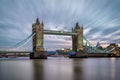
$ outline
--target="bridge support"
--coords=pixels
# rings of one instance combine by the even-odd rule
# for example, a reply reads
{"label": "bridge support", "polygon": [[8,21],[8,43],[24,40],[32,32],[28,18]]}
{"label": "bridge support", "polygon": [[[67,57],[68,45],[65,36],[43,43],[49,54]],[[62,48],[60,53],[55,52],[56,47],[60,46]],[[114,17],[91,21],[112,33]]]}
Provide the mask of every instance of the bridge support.
{"label": "bridge support", "polygon": [[33,52],[35,53],[31,53],[30,56],[31,59],[47,59],[47,55],[45,51],[44,50],[43,43],[44,37],[43,33],[44,34],[43,30],[44,32],[44,26],[43,22],[41,23],[40,24],[38,17],[36,20],[36,23],[32,25],[32,32],[36,34],[33,36]]}
{"label": "bridge support", "polygon": [[[84,52],[83,41],[83,27],[80,27],[78,23],[77,22],[75,28],[72,29],[72,33],[73,32],[77,33],[77,35],[73,35],[72,38],[72,47],[73,51],[77,52],[76,53],[76,55],[72,56],[76,58],[79,57],[87,57],[87,55],[85,51]],[[70,57],[72,57],[71,55]]]}
{"label": "bridge support", "polygon": [[78,23],[76,23],[76,25],[74,29],[72,29],[72,33],[73,32],[77,33],[77,35],[73,35],[72,38],[72,47],[73,51],[78,52],[82,50],[83,50],[83,27],[80,27]]}

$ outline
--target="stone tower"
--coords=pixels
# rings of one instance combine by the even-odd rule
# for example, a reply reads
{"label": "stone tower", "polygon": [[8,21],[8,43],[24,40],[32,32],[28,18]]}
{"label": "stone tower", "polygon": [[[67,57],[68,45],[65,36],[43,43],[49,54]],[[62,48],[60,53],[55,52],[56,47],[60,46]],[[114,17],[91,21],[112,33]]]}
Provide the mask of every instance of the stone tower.
{"label": "stone tower", "polygon": [[41,24],[40,22],[38,18],[37,18],[35,23],[33,24],[32,25],[32,33],[36,33],[35,34],[33,37],[33,52],[35,53],[31,54],[32,56],[30,57],[37,58],[44,58],[42,59],[47,58],[46,54],[44,50],[43,44],[44,38],[44,26],[43,21]]}
{"label": "stone tower", "polygon": [[76,23],[76,25],[74,29],[72,29],[72,33],[73,32],[77,33],[77,35],[73,35],[72,38],[72,47],[73,51],[77,51],[76,52],[83,50],[83,27],[80,27],[78,23]]}

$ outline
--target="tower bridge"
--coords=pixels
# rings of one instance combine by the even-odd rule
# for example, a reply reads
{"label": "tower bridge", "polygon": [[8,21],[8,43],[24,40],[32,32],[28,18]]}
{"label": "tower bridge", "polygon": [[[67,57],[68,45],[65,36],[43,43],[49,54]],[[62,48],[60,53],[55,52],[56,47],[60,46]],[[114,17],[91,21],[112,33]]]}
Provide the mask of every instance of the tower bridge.
{"label": "tower bridge", "polygon": [[[88,40],[87,39],[83,34],[83,28],[84,27],[80,26],[79,25],[77,22],[74,28],[73,27],[71,32],[67,31],[60,31],[48,30],[44,30],[44,25],[43,21],[41,24],[40,22],[38,18],[37,18],[35,23],[33,24],[32,25],[32,34],[25,39],[21,41],[12,47],[11,49],[7,50],[0,50],[0,53],[30,53],[30,58],[33,59],[47,59],[47,55],[45,50],[44,47],[44,34],[53,35],[64,35],[71,36],[72,38],[72,51],[76,52],[76,54],[75,56],[85,55],[78,52],[82,51],[84,51],[82,52],[86,51],[84,44],[83,46],[83,41],[84,39],[89,46],[87,47],[90,47],[90,51],[88,48],[87,52],[90,53],[100,53],[101,56],[101,53],[106,53],[102,56],[106,56],[106,54],[110,53],[112,49],[112,54],[113,52],[117,55],[120,56],[120,55],[119,51],[117,47],[112,47],[111,49],[107,50],[108,49],[101,50],[96,47]],[[32,37],[32,44],[33,50],[31,51],[13,51],[14,49],[22,46],[30,40]],[[97,54],[93,54],[92,56],[96,55]],[[90,55],[91,57],[91,54]]]}
{"label": "tower bridge", "polygon": [[46,54],[44,50],[44,45],[43,47],[44,43],[43,44],[44,40],[44,36],[42,35],[46,34],[59,35],[65,35],[72,36],[72,47],[73,51],[76,51],[83,50],[83,27],[80,27],[78,23],[77,22],[75,28],[72,29],[72,32],[62,31],[58,31],[48,30],[44,30],[44,26],[43,21],[41,24],[40,22],[38,18],[37,17],[36,21],[32,26],[32,33],[36,33],[35,34],[33,37],[33,51],[35,51],[31,54],[31,58],[47,58]]}

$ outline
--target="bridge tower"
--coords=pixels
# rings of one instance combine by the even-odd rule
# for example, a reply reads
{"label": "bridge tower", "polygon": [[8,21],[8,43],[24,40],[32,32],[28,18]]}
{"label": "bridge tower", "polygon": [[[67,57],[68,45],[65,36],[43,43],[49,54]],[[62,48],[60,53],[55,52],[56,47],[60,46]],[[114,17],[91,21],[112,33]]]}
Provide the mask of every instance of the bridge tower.
{"label": "bridge tower", "polygon": [[41,23],[40,24],[38,17],[36,20],[36,23],[32,24],[32,33],[36,33],[35,34],[33,37],[33,53],[31,53],[30,58],[33,59],[46,59],[47,57],[46,53],[45,53],[43,45],[44,37],[44,26],[43,22]]}
{"label": "bridge tower", "polygon": [[72,38],[72,47],[73,51],[78,52],[83,50],[83,27],[80,27],[78,23],[78,21],[75,26],[72,30],[72,32],[78,33],[76,34],[78,35],[73,35]]}

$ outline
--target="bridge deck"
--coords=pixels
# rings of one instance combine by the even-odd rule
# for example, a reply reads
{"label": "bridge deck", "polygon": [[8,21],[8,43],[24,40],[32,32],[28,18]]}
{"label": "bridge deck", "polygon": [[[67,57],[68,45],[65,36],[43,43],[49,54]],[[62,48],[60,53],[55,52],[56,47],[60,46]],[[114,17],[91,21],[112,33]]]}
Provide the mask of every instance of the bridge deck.
{"label": "bridge deck", "polygon": [[44,34],[48,34],[57,35],[69,35],[67,36],[77,35],[77,33],[70,32],[64,31],[58,31],[48,30],[44,30]]}
{"label": "bridge deck", "polygon": [[32,53],[34,51],[0,51],[0,53]]}

